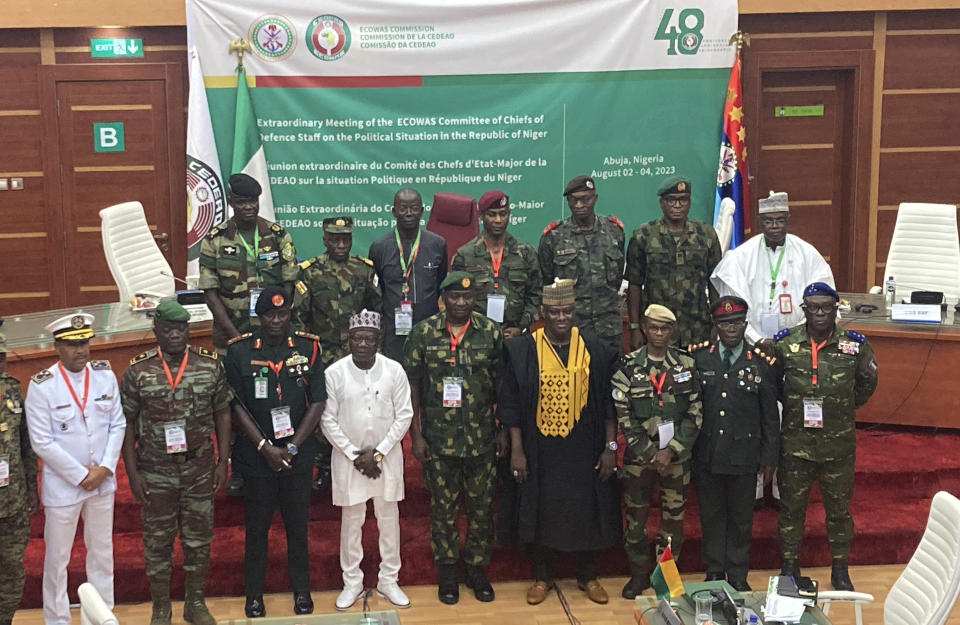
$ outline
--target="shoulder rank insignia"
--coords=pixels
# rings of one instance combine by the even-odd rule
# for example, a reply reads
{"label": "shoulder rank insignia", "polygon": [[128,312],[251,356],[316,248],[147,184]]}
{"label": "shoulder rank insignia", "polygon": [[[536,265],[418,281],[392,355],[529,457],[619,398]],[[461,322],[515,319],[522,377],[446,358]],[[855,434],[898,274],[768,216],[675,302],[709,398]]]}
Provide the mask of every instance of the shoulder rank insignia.
{"label": "shoulder rank insignia", "polygon": [[704,348],[710,345],[710,341],[706,340],[698,343],[689,344],[687,348],[687,352],[694,352]]}
{"label": "shoulder rank insignia", "polygon": [[311,258],[303,261],[298,264],[300,265],[298,265],[300,269],[305,269],[307,268],[314,262],[315,258]]}
{"label": "shoulder rank insignia", "polygon": [[618,226],[622,231],[625,227],[623,223],[620,219],[613,215],[609,215],[608,217],[609,221],[613,223]]}
{"label": "shoulder rank insignia", "polygon": [[319,336],[314,334],[302,331],[296,331],[295,333],[297,336],[319,342]]}
{"label": "shoulder rank insignia", "polygon": [[357,257],[366,264],[372,267],[374,264],[372,260],[366,257]]}
{"label": "shoulder rank insignia", "polygon": [[191,346],[192,349],[198,354],[202,356],[216,360],[219,357],[217,352],[206,348],[201,346]]}
{"label": "shoulder rank insignia", "polygon": [[252,336],[252,333],[248,332],[235,337],[228,340],[228,345],[233,344],[241,340],[249,338]]}
{"label": "shoulder rank insignia", "polygon": [[107,360],[91,360],[90,365],[91,369],[95,371],[107,370],[111,370],[111,363]]}
{"label": "shoulder rank insignia", "polygon": [[274,232],[279,233],[283,231],[283,228],[277,223],[272,223],[271,226],[271,230]]}
{"label": "shoulder rank insignia", "polygon": [[46,369],[44,369],[30,377],[32,381],[38,384],[43,382],[52,378],[53,376],[52,372]]}
{"label": "shoulder rank insignia", "polygon": [[211,228],[205,237],[212,239],[219,235],[221,232],[221,227],[218,225]]}
{"label": "shoulder rank insignia", "polygon": [[773,340],[777,341],[781,340],[785,338],[791,334],[790,328],[784,328],[776,333],[773,338]]}
{"label": "shoulder rank insignia", "polygon": [[544,235],[548,233],[554,229],[559,225],[559,222],[555,221],[553,221],[545,227],[542,234],[544,234]]}
{"label": "shoulder rank insignia", "polygon": [[298,280],[295,284],[296,289],[301,295],[305,295],[309,289],[303,281]]}
{"label": "shoulder rank insignia", "polygon": [[139,354],[134,357],[130,360],[130,365],[134,365],[138,363],[146,360],[150,358],[156,354],[156,349],[150,349]]}
{"label": "shoulder rank insignia", "polygon": [[846,333],[847,337],[858,343],[862,343],[866,340],[864,335],[856,331],[847,329]]}

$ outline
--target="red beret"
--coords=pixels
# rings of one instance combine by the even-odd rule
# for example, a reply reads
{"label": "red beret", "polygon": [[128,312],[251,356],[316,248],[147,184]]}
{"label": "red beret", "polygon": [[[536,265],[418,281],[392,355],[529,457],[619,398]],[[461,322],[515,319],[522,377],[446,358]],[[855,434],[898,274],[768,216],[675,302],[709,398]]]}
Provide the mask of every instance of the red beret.
{"label": "red beret", "polygon": [[711,314],[714,321],[730,319],[742,318],[746,316],[748,307],[746,301],[738,297],[732,296],[724,296],[715,301],[711,307]]}
{"label": "red beret", "polygon": [[491,190],[484,193],[478,200],[478,209],[481,213],[490,208],[497,207],[507,207],[509,204],[508,196],[503,192],[499,190]]}

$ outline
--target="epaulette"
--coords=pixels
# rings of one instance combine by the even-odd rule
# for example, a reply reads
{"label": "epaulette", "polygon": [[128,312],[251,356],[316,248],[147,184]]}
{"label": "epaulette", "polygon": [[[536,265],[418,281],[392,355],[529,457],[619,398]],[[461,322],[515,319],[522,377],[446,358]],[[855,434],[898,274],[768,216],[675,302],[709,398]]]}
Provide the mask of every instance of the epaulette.
{"label": "epaulette", "polygon": [[296,331],[295,333],[297,336],[319,342],[319,336],[314,334],[302,331]]}
{"label": "epaulette", "polygon": [[283,231],[283,227],[276,223],[272,223],[274,224],[271,224],[271,231],[279,233]]}
{"label": "epaulette", "polygon": [[305,269],[307,268],[314,262],[315,258],[311,258],[303,261],[298,264],[300,265],[298,265],[300,269]]}
{"label": "epaulette", "polygon": [[848,337],[858,343],[863,343],[866,339],[864,335],[854,330],[847,329],[846,333],[847,337]]}
{"label": "epaulette", "polygon": [[156,349],[150,349],[139,354],[134,357],[130,360],[130,365],[134,365],[150,358],[156,354]]}
{"label": "epaulette", "polygon": [[772,367],[776,360],[776,357],[772,356],[768,356],[759,346],[754,346],[752,352],[747,352],[749,357],[751,353],[755,353]]}
{"label": "epaulette", "polygon": [[542,234],[544,234],[544,235],[548,233],[554,229],[559,225],[559,222],[555,221],[553,221],[545,227]]}
{"label": "epaulette", "polygon": [[248,338],[252,336],[252,333],[248,332],[235,337],[228,340],[228,345],[233,344],[241,340]]}
{"label": "epaulette", "polygon": [[213,226],[209,231],[206,236],[211,239],[214,238],[219,235],[222,229],[218,224],[217,226]]}
{"label": "epaulette", "polygon": [[92,370],[97,371],[107,370],[111,370],[111,363],[107,360],[91,360],[89,364]]}
{"label": "epaulette", "polygon": [[773,338],[774,341],[778,341],[783,339],[791,334],[790,328],[784,328],[776,333]]}
{"label": "epaulette", "polygon": [[53,376],[52,372],[46,369],[44,369],[30,377],[32,381],[38,384],[43,382],[52,378]]}
{"label": "epaulette", "polygon": [[620,219],[613,215],[609,215],[608,217],[609,221],[613,223],[618,226],[622,231],[625,227],[623,223]]}
{"label": "epaulette", "polygon": [[699,350],[704,348],[710,345],[710,341],[706,340],[698,343],[689,344],[687,348],[688,352],[692,353]]}
{"label": "epaulette", "polygon": [[216,360],[218,359],[218,355],[216,351],[210,350],[204,347],[200,346],[191,346],[196,352],[198,355]]}
{"label": "epaulette", "polygon": [[359,259],[368,265],[372,267],[374,264],[372,260],[366,257],[358,257]]}
{"label": "epaulette", "polygon": [[303,281],[299,280],[294,284],[296,289],[301,295],[305,295],[309,289]]}

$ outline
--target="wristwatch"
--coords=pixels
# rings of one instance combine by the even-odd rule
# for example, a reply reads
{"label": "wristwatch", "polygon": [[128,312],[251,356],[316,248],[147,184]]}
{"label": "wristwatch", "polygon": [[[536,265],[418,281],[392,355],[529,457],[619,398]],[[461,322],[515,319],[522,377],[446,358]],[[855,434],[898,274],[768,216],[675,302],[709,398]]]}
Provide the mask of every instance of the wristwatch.
{"label": "wristwatch", "polygon": [[384,456],[380,451],[376,450],[375,449],[373,455],[374,459],[378,464],[382,462],[384,458]]}
{"label": "wristwatch", "polygon": [[618,445],[616,441],[617,440],[611,440],[606,443],[606,446],[608,450],[616,452],[618,449]]}
{"label": "wristwatch", "polygon": [[291,456],[296,456],[298,453],[298,448],[295,444],[291,442],[286,445],[286,448],[288,452]]}

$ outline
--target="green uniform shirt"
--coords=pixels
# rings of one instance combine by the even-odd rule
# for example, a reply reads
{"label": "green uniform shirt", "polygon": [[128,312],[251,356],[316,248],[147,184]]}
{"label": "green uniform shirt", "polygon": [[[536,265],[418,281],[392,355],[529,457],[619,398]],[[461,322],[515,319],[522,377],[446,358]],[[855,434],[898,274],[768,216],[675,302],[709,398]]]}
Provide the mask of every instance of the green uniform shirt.
{"label": "green uniform shirt", "polygon": [[37,458],[30,444],[20,384],[18,380],[6,374],[0,374],[0,455],[6,455],[9,468],[9,485],[0,488],[0,518],[6,518],[28,514],[27,493],[37,493],[37,483],[38,467]]}
{"label": "green uniform shirt", "polygon": [[475,283],[475,311],[486,316],[488,294],[500,294],[505,296],[503,327],[526,329],[539,315],[543,281],[536,251],[533,246],[506,233],[498,275],[494,276],[493,261],[481,235],[460,247],[453,260],[451,271],[467,271],[473,276]]}
{"label": "green uniform shirt", "polygon": [[[502,360],[502,333],[498,324],[475,312],[471,314],[470,326],[457,344],[456,350],[451,350],[451,338],[446,326],[446,313],[441,311],[416,325],[406,340],[404,366],[411,384],[419,390],[421,431],[434,454],[462,457],[478,456],[493,453],[495,446],[495,427],[493,410]],[[444,379],[459,379],[462,389],[460,407],[443,407]]]}
{"label": "green uniform shirt", "polygon": [[[324,368],[319,359],[319,344],[311,336],[300,333],[291,334],[278,345],[268,345],[259,331],[240,337],[229,344],[224,364],[228,382],[251,415],[268,441],[284,447],[293,436],[277,439],[270,410],[284,406],[289,407],[291,423],[295,431],[303,419],[309,406],[326,400]],[[262,477],[276,475],[256,448],[257,441],[251,441],[243,433],[238,433],[232,461],[243,473]],[[317,438],[311,435],[306,437],[293,461],[293,472],[311,472],[318,449]],[[260,384],[266,397],[257,398],[258,378],[266,380]],[[279,374],[273,370],[271,364],[279,367]]]}
{"label": "green uniform shirt", "polygon": [[[780,398],[783,405],[782,420],[782,454],[795,456],[814,461],[837,460],[854,455],[856,445],[855,410],[866,402],[875,391],[878,381],[878,369],[872,348],[864,336],[852,330],[846,330],[838,326],[818,351],[817,383],[813,385],[812,354],[811,341],[804,324],[791,329],[783,330],[776,335],[773,347],[776,358],[775,365],[781,383]],[[804,402],[806,398],[822,398],[823,427],[819,428],[804,427]]]}
{"label": "green uniform shirt", "polygon": [[[202,241],[199,259],[200,270],[198,288],[203,290],[216,289],[236,330],[243,334],[258,326],[258,320],[250,316],[250,290],[270,285],[278,285],[295,280],[297,275],[296,254],[290,235],[277,224],[258,217],[259,248],[254,250],[253,232],[240,236],[235,220],[231,218],[211,229]],[[222,328],[215,323],[213,329],[213,341],[216,346],[225,346],[227,337]],[[244,241],[256,257],[251,256],[244,245]]]}
{"label": "green uniform shirt", "polygon": [[318,336],[322,348],[320,359],[326,367],[349,353],[348,334],[350,316],[365,309],[381,312],[381,298],[371,260],[357,256],[350,256],[345,262],[336,262],[325,253],[299,264],[299,276],[294,286],[293,327]]}
{"label": "green uniform shirt", "polygon": [[688,219],[686,229],[678,239],[669,231],[664,219],[647,222],[634,231],[627,246],[626,277],[630,285],[640,288],[640,315],[651,304],[660,304],[670,309],[678,319],[672,342],[676,345],[698,343],[709,338],[711,329],[708,288],[710,276],[722,257],[721,248],[714,229],[707,224]]}
{"label": "green uniform shirt", "polygon": [[[233,393],[227,382],[223,367],[216,353],[201,347],[189,346],[183,375],[175,390],[171,389],[161,358],[156,348],[146,351],[132,359],[120,381],[121,401],[124,413],[130,427],[135,427],[138,441],[137,453],[139,462],[163,462],[174,454],[167,454],[165,426],[183,420],[187,443],[186,453],[196,455],[212,448],[211,434],[215,429],[214,413],[229,407]],[[176,380],[180,362],[174,365],[168,363],[171,376]]]}
{"label": "green uniform shirt", "polygon": [[[618,409],[619,423],[627,442],[627,454],[633,462],[648,463],[659,449],[660,423],[673,422],[673,437],[666,446],[674,451],[679,462],[685,463],[690,460],[693,446],[702,422],[702,412],[699,377],[695,369],[693,357],[669,347],[663,362],[648,361],[646,345],[624,357],[612,380],[614,403]],[[659,383],[662,375],[663,383],[659,394],[650,376],[655,375]]]}
{"label": "green uniform shirt", "polygon": [[608,340],[614,339],[619,346],[623,332],[620,290],[623,277],[624,263],[623,247],[624,241],[623,225],[614,217],[597,217],[591,230],[582,230],[571,218],[549,224],[541,238],[538,252],[544,285],[551,284],[556,277],[575,280],[576,304],[573,324],[582,329],[588,329]]}

